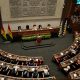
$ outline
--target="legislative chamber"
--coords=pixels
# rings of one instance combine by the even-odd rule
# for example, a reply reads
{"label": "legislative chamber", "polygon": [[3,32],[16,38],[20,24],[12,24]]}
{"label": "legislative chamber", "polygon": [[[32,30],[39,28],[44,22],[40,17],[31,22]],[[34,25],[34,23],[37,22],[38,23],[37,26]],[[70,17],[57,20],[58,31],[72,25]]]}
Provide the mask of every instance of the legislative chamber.
{"label": "legislative chamber", "polygon": [[5,0],[1,0],[0,3],[0,80],[53,80],[57,79],[62,80],[80,79],[80,0]]}

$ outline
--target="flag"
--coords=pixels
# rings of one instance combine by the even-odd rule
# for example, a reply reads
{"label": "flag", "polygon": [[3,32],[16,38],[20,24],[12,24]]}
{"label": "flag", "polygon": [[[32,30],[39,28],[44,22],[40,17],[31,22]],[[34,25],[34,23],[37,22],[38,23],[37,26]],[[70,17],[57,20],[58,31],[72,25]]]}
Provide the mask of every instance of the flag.
{"label": "flag", "polygon": [[9,35],[12,40],[13,38],[12,34],[9,23],[8,25],[8,35]]}
{"label": "flag", "polygon": [[7,40],[6,34],[3,26],[1,28],[1,35]]}
{"label": "flag", "polygon": [[61,22],[60,26],[58,27],[60,27],[58,36],[60,37],[62,34],[62,23],[64,22]]}
{"label": "flag", "polygon": [[67,22],[66,20],[64,27],[63,34],[64,35],[68,32],[66,31],[67,29]]}

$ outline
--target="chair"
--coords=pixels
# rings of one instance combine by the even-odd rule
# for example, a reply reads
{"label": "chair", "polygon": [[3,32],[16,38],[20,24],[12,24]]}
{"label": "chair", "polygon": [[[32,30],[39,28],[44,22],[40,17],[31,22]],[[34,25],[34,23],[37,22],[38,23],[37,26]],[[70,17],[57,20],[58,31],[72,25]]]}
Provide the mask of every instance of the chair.
{"label": "chair", "polygon": [[38,29],[42,29],[42,25],[40,25],[39,24]]}

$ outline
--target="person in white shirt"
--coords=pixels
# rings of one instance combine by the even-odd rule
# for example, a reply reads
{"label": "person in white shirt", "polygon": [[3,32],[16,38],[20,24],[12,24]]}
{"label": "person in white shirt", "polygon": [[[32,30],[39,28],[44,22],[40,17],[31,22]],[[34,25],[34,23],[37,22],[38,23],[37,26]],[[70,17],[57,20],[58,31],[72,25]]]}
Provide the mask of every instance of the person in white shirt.
{"label": "person in white shirt", "polygon": [[16,69],[14,70],[17,71],[19,67],[17,66],[19,65],[16,65],[12,68]]}
{"label": "person in white shirt", "polygon": [[47,29],[52,29],[51,24],[48,24],[47,27]]}
{"label": "person in white shirt", "polygon": [[36,25],[33,25],[32,31],[33,30],[37,30],[38,29]]}
{"label": "person in white shirt", "polygon": [[49,72],[48,69],[43,69],[44,72],[43,77],[45,77],[49,76]]}

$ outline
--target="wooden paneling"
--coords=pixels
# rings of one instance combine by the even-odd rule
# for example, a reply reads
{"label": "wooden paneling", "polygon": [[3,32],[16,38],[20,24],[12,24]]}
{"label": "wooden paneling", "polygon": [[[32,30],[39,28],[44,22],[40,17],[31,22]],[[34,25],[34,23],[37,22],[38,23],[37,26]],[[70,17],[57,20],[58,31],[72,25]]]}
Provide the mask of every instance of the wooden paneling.
{"label": "wooden paneling", "polygon": [[1,31],[2,23],[1,12],[1,8],[0,11],[0,33],[1,35]]}
{"label": "wooden paneling", "polygon": [[[80,6],[76,4],[77,3],[73,1],[75,0],[65,0],[65,4],[63,9],[62,20],[65,24],[66,20],[68,21],[68,25],[70,25],[70,27],[71,27],[73,32],[77,31],[80,32],[80,20],[79,22],[75,21],[73,24],[73,20],[70,18],[76,14],[74,13],[78,14],[78,12],[80,17]],[[76,6],[77,8],[77,13],[76,10]],[[73,17],[73,19],[74,19],[74,18]]]}

